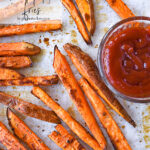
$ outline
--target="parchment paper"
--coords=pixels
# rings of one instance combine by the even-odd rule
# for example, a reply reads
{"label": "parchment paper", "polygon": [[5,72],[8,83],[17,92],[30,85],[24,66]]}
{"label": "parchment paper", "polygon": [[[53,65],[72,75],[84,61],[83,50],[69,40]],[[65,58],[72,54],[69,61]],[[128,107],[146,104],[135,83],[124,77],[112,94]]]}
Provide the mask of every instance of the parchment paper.
{"label": "parchment paper", "polygon": [[[51,0],[49,5],[41,4],[41,7],[43,7],[43,14],[53,19],[61,18],[63,23],[63,31],[58,31],[50,33],[42,33],[34,34],[19,36],[0,38],[0,42],[15,42],[24,41],[32,43],[41,47],[43,52],[39,55],[31,57],[33,62],[33,67],[25,69],[17,70],[27,76],[34,76],[47,75],[54,74],[54,70],[52,65],[53,61],[54,47],[57,44],[62,53],[66,55],[67,59],[68,60],[77,79],[81,78],[80,77],[79,73],[73,65],[65,52],[62,47],[64,43],[70,42],[79,46],[86,52],[96,61],[98,49],[98,47],[103,36],[109,28],[117,22],[121,20],[119,16],[112,10],[104,0],[93,0],[94,2],[96,18],[97,26],[96,31],[92,39],[94,45],[90,46],[86,45],[76,27],[74,22],[65,8],[61,4],[59,0]],[[150,104],[138,104],[125,101],[120,99],[120,101],[138,125],[134,128],[120,117],[113,111],[109,109],[113,117],[116,121],[127,139],[133,150],[150,150]],[[83,120],[78,112],[76,108],[70,99],[65,89],[61,83],[57,85],[42,88],[47,91],[50,96],[55,100],[77,120],[83,125],[87,128]],[[54,129],[55,124],[53,124],[42,121],[28,117],[25,117],[21,115],[21,117],[30,128],[53,150],[59,150],[61,149],[47,137]],[[32,87],[0,87],[0,90],[12,95],[17,96],[25,100],[42,106],[48,109],[40,100],[34,97],[31,93]],[[137,15],[150,16],[150,4],[149,0],[124,0],[132,11]],[[0,104],[0,120],[9,128],[6,117],[6,107]],[[114,150],[107,135],[105,134],[108,140],[108,150]],[[15,16],[13,17],[5,20],[7,23],[12,21],[14,24]],[[48,38],[47,41],[49,42],[44,42],[44,38]],[[87,148],[86,149],[90,149],[87,145],[83,145]],[[97,120],[102,128],[102,127],[98,119]],[[4,148],[1,144],[0,148]],[[16,16],[22,16],[20,14]]]}

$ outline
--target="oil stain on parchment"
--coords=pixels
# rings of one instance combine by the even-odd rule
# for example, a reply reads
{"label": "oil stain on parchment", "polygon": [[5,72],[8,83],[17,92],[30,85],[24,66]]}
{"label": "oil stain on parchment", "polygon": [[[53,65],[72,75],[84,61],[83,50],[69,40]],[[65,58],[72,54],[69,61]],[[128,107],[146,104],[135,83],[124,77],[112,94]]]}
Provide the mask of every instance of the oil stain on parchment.
{"label": "oil stain on parchment", "polygon": [[148,106],[144,112],[143,111],[142,115],[143,129],[144,139],[146,146],[145,147],[146,149],[150,149],[150,106]]}
{"label": "oil stain on parchment", "polygon": [[71,42],[74,44],[78,44],[77,35],[76,31],[74,30],[72,30],[71,33]]}
{"label": "oil stain on parchment", "polygon": [[33,56],[31,56],[31,59],[33,63],[37,62],[41,62],[46,53],[46,50],[44,49],[42,49],[40,53],[40,54]]}
{"label": "oil stain on parchment", "polygon": [[74,118],[76,118],[76,115],[74,109],[74,105],[72,103],[72,106],[68,107],[67,112]]}
{"label": "oil stain on parchment", "polygon": [[72,17],[70,15],[69,18],[69,22],[71,26],[73,23],[74,22]]}
{"label": "oil stain on parchment", "polygon": [[44,42],[48,47],[49,45],[49,38],[44,38]]}
{"label": "oil stain on parchment", "polygon": [[108,19],[108,18],[107,14],[103,13],[99,13],[97,16],[97,19],[98,23],[103,23],[101,22],[105,23]]}

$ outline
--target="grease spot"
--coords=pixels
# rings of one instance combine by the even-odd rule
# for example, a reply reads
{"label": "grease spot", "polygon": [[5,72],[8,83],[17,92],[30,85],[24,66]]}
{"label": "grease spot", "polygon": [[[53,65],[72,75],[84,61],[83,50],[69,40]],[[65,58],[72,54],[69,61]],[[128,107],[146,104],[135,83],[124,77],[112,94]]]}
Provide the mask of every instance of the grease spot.
{"label": "grease spot", "polygon": [[110,29],[107,27],[106,27],[103,29],[105,33]]}
{"label": "grease spot", "polygon": [[69,16],[69,22],[72,26],[73,23],[73,20],[71,16]]}
{"label": "grease spot", "polygon": [[97,15],[97,19],[99,23],[102,23],[103,21],[103,23],[107,21],[108,19],[108,18],[107,14],[103,13],[101,13]]}
{"label": "grease spot", "polygon": [[42,42],[40,38],[39,41],[40,44]]}
{"label": "grease spot", "polygon": [[31,56],[31,59],[33,63],[37,62],[41,62],[46,53],[46,50],[44,49],[42,49],[40,54],[35,56]]}
{"label": "grease spot", "polygon": [[71,33],[72,38],[73,37],[77,37],[77,34],[75,30],[72,30]]}
{"label": "grease spot", "polygon": [[44,38],[44,42],[48,47],[49,45],[49,38]]}
{"label": "grease spot", "polygon": [[146,145],[145,146],[146,149],[149,149],[150,147],[150,107],[149,105],[143,113],[142,111],[142,118],[143,126],[143,130],[144,138],[143,136]]}
{"label": "grease spot", "polygon": [[72,43],[77,45],[78,43],[77,39],[72,39],[71,41]]}
{"label": "grease spot", "polygon": [[76,117],[74,110],[74,105],[72,103],[72,106],[68,107],[67,111],[73,118],[77,118]]}
{"label": "grease spot", "polygon": [[96,8],[97,11],[99,11],[103,9],[105,7],[101,5],[97,5]]}

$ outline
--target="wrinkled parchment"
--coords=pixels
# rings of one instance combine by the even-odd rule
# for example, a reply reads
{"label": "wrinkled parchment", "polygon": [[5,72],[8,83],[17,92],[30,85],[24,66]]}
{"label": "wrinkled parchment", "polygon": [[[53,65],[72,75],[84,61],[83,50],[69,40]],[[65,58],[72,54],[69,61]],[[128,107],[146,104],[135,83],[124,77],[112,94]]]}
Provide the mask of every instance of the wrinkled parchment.
{"label": "wrinkled parchment", "polygon": [[[54,70],[52,65],[53,61],[54,47],[57,44],[62,53],[66,55],[68,60],[77,79],[81,77],[76,69],[72,64],[62,47],[66,42],[70,42],[79,46],[86,52],[96,61],[97,57],[98,47],[103,36],[112,25],[121,20],[117,15],[108,5],[104,0],[94,0],[95,11],[96,17],[97,26],[96,31],[92,39],[93,45],[90,46],[86,45],[78,31],[74,22],[65,8],[61,4],[59,0],[57,1],[51,0],[49,5],[45,4],[40,5],[43,11],[43,15],[47,16],[53,19],[62,19],[63,25],[63,31],[58,31],[50,33],[42,33],[34,34],[19,36],[0,38],[0,42],[15,42],[24,41],[32,43],[41,47],[43,52],[39,55],[31,57],[33,61],[33,66],[34,67],[20,70],[17,70],[27,76],[34,76],[47,75],[54,74]],[[150,104],[139,104],[128,102],[124,100],[120,99],[120,101],[138,125],[134,128],[115,113],[114,111],[110,110],[112,115],[120,127],[122,131],[127,139],[133,150],[146,150],[150,149]],[[87,128],[84,122],[73,103],[71,101],[64,87],[60,84],[48,87],[43,87],[51,96],[55,100],[77,120],[83,125]],[[55,124],[53,124],[42,121],[28,117],[25,117],[21,115],[21,117],[34,132],[53,150],[59,150],[59,148],[47,137],[54,129]],[[42,106],[48,109],[40,100],[34,97],[31,93],[32,87],[0,87],[0,90],[12,95],[17,96],[25,100]],[[149,0],[124,0],[128,5],[131,10],[137,15],[150,16],[150,4]],[[0,119],[3,123],[9,127],[7,123],[6,114],[6,107],[0,104]],[[20,14],[5,20],[5,21],[1,23],[15,23],[16,17],[23,15]],[[108,150],[114,150],[107,135],[105,134],[108,140]],[[48,42],[43,42],[46,37]],[[85,149],[90,149],[87,145]],[[4,146],[0,146],[0,148]]]}

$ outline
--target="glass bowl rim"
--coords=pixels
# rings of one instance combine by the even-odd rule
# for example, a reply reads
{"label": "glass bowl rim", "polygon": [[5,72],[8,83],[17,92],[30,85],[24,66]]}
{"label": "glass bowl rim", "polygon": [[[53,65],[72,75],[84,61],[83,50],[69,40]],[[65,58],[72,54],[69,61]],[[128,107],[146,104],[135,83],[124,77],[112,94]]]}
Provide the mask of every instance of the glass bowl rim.
{"label": "glass bowl rim", "polygon": [[97,62],[98,67],[101,78],[105,84],[111,91],[114,95],[120,97],[125,100],[132,102],[141,103],[146,103],[150,102],[150,97],[144,97],[142,98],[143,97],[137,98],[139,97],[134,97],[128,96],[120,92],[114,88],[108,80],[103,70],[101,59],[102,54],[102,50],[104,46],[105,43],[109,37],[113,32],[115,29],[124,24],[129,22],[136,21],[149,21],[150,23],[150,17],[142,16],[134,16],[136,17],[131,17],[120,21],[118,22],[109,29],[103,37],[101,41],[98,49]]}

